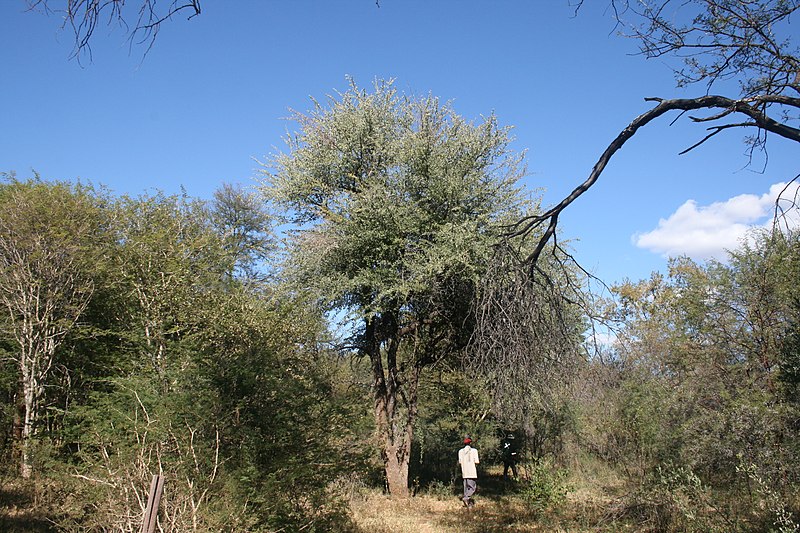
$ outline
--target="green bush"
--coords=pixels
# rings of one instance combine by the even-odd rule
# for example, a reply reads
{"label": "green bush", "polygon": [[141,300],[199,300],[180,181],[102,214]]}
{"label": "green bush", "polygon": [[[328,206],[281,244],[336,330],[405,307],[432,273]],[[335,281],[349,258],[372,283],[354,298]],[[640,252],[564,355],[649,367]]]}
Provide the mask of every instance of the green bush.
{"label": "green bush", "polygon": [[441,501],[451,500],[455,493],[453,485],[439,480],[433,480],[425,487],[424,492],[427,495],[435,498]]}
{"label": "green bush", "polygon": [[528,479],[523,481],[520,486],[520,494],[525,502],[537,511],[542,511],[549,508],[559,506],[565,502],[567,494],[573,489],[567,482],[567,470],[556,468],[549,460],[539,459],[527,467]]}

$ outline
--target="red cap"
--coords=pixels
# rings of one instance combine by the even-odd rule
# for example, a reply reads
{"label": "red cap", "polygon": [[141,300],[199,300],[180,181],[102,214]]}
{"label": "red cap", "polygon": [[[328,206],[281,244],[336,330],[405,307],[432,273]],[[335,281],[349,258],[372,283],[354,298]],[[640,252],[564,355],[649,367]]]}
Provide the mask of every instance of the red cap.
{"label": "red cap", "polygon": [[464,444],[469,444],[473,441],[468,437],[467,436],[464,440]]}

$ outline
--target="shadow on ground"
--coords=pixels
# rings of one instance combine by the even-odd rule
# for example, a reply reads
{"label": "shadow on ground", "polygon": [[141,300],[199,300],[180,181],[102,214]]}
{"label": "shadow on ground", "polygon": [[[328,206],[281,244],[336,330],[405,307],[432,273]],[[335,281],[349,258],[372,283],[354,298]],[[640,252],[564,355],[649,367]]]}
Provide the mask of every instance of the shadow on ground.
{"label": "shadow on ground", "polygon": [[540,531],[544,529],[539,522],[541,515],[538,511],[528,508],[520,503],[519,493],[520,487],[519,483],[513,480],[506,481],[500,475],[483,477],[479,482],[478,491],[475,496],[476,507],[468,509],[461,504],[460,500],[461,494],[460,490],[454,494],[454,498],[458,504],[452,511],[441,515],[438,521],[443,529],[473,533],[479,533]]}
{"label": "shadow on ground", "polygon": [[0,482],[0,532],[9,533],[49,533],[57,531],[52,522],[52,517],[45,516],[35,511],[37,507],[34,496],[31,490],[27,490],[15,484]]}

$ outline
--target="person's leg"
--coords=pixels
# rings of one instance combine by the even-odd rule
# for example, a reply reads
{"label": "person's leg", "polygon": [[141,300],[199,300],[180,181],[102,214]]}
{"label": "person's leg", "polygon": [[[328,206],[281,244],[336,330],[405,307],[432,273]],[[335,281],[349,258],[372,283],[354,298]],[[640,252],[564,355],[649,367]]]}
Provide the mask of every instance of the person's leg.
{"label": "person's leg", "polygon": [[477,479],[464,479],[464,503],[469,507],[473,506],[474,504],[471,497],[475,494],[477,487]]}

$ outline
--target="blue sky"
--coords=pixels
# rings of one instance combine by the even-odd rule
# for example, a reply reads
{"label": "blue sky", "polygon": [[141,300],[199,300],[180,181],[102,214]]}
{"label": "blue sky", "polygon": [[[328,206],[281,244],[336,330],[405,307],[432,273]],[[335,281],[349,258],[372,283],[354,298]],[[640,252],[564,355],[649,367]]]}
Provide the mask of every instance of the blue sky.
{"label": "blue sky", "polygon": [[[514,126],[516,150],[527,150],[528,175],[524,183],[531,191],[541,189],[545,205],[554,203],[585,179],[602,151],[624,126],[651,106],[643,97],[699,96],[704,88],[676,89],[669,62],[638,57],[635,42],[617,35],[604,1],[587,2],[577,18],[566,0],[381,0],[379,8],[373,0],[275,0],[203,1],[203,13],[189,21],[182,15],[165,24],[152,50],[143,59],[144,47],[130,47],[123,28],[101,26],[96,30],[92,60],[71,61],[72,33],[61,29],[58,14],[29,13],[23,0],[1,0],[0,5],[0,169],[28,177],[34,169],[47,179],[80,180],[106,185],[116,193],[137,194],[155,189],[207,198],[224,182],[254,183],[259,161],[283,148],[282,137],[294,125],[285,119],[291,109],[306,110],[310,101],[347,88],[347,75],[366,87],[376,78],[396,78],[396,86],[406,93],[433,94],[452,102],[457,112],[471,119],[494,111],[502,123]],[[686,155],[677,155],[705,134],[699,126],[665,117],[642,130],[614,158],[595,187],[573,204],[560,219],[563,238],[572,239],[577,259],[607,282],[641,278],[666,266],[665,255],[687,253],[696,258],[720,257],[749,226],[766,222],[776,185],[796,175],[797,147],[776,137],[770,141],[769,164],[763,173],[760,159],[747,169],[746,148],[736,133],[717,139]]]}

